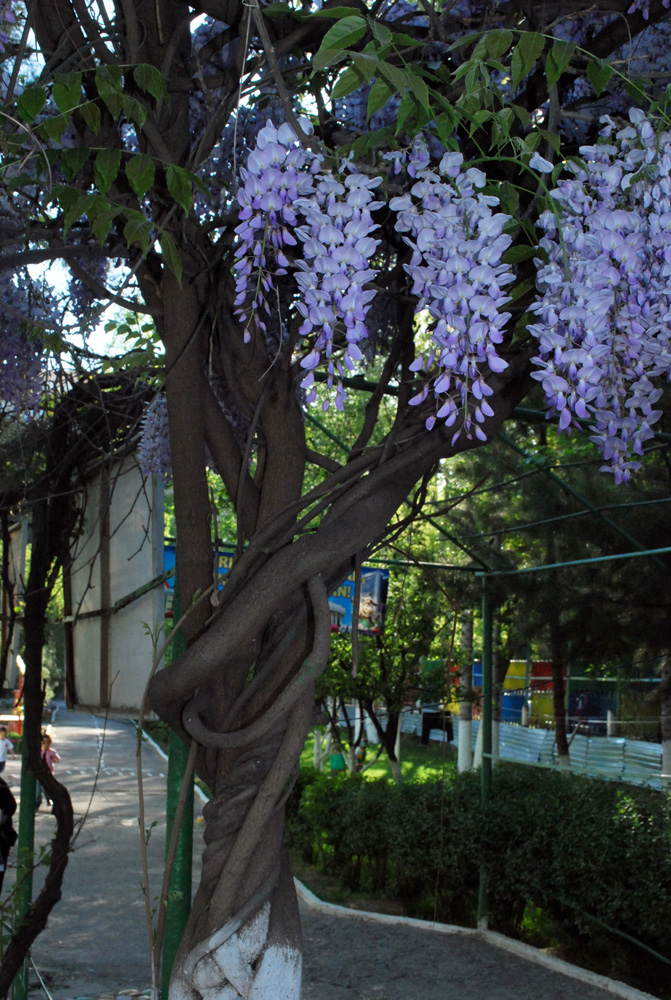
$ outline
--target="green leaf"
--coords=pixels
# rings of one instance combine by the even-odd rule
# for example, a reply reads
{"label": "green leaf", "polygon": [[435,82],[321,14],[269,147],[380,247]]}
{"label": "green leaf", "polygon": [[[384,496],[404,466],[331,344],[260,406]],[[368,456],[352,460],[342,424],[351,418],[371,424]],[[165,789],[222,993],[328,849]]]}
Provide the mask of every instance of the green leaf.
{"label": "green leaf", "polygon": [[389,126],[385,126],[368,134],[366,137],[365,151],[367,152],[381,146],[388,147],[393,131]]}
{"label": "green leaf", "polygon": [[101,113],[98,104],[94,102],[87,102],[79,106],[78,110],[88,127],[97,135],[99,132],[101,124]]}
{"label": "green leaf", "polygon": [[397,122],[395,134],[398,135],[403,129],[407,121],[415,117],[418,109],[418,104],[412,93],[408,92],[402,97],[399,107],[397,118]]}
{"label": "green leaf", "polygon": [[331,93],[332,100],[336,100],[345,96],[359,89],[366,81],[357,68],[353,67],[349,67],[342,72],[337,81]]}
{"label": "green leaf", "polygon": [[502,210],[511,216],[516,214],[519,207],[520,199],[520,195],[518,190],[513,184],[508,181],[504,181],[497,187],[497,192]]}
{"label": "green leaf", "polygon": [[179,285],[181,286],[182,274],[182,265],[174,243],[172,239],[168,233],[165,232],[160,235],[160,243],[162,254],[168,267],[176,277]]}
{"label": "green leaf", "polygon": [[524,128],[528,128],[530,126],[531,118],[529,111],[524,107],[515,104],[516,105],[511,105],[515,115],[522,124]]}
{"label": "green leaf", "polygon": [[602,60],[593,60],[588,63],[587,70],[587,76],[596,93],[596,97],[600,97],[610,81],[612,74],[612,68]]}
{"label": "green leaf", "polygon": [[139,154],[130,158],[127,162],[125,168],[125,172],[128,180],[134,192],[141,200],[153,184],[155,173],[155,165],[152,157],[146,154]]}
{"label": "green leaf", "polygon": [[116,120],[123,109],[122,84],[123,80],[121,67],[114,65],[102,65],[97,68],[95,76],[95,84],[99,94],[112,115]]}
{"label": "green leaf", "polygon": [[535,277],[530,277],[512,287],[508,286],[507,294],[509,294],[512,301],[515,301],[534,289],[536,285]]}
{"label": "green leaf", "polygon": [[104,99],[106,95],[112,92],[121,92],[122,88],[123,76],[121,66],[102,64],[96,69],[95,78],[95,86],[100,96]]}
{"label": "green leaf", "polygon": [[170,165],[167,170],[166,177],[168,189],[172,197],[180,206],[187,215],[192,201],[192,184],[193,180],[191,174],[182,168],[174,165]]}
{"label": "green leaf", "polygon": [[402,32],[393,32],[391,42],[393,45],[405,47],[416,47],[424,45],[424,41],[410,36]]}
{"label": "green leaf", "polygon": [[514,90],[518,87],[521,81],[531,70],[543,51],[545,44],[545,39],[541,34],[534,32],[523,32],[518,43],[513,52],[511,63],[511,80]]}
{"label": "green leaf", "polygon": [[349,54],[355,66],[366,82],[370,82],[375,74],[378,63],[378,57],[368,52],[359,52],[351,51]]}
{"label": "green leaf", "polygon": [[121,151],[117,149],[103,149],[98,152],[95,161],[94,171],[95,183],[100,194],[106,194],[118,176],[121,162]]}
{"label": "green leaf", "polygon": [[542,140],[539,130],[535,130],[524,137],[523,148],[525,151],[534,152],[539,148]]}
{"label": "green leaf", "polygon": [[540,128],[537,130],[539,134],[553,149],[558,155],[561,153],[561,139],[556,133]]}
{"label": "green leaf", "polygon": [[352,7],[343,6],[343,7],[324,8],[313,12],[308,15],[304,20],[309,20],[315,18],[322,18],[341,19],[352,16]]}
{"label": "green leaf", "polygon": [[53,186],[53,192],[54,198],[61,210],[64,212],[75,203],[81,192],[77,189],[68,185],[58,184]]}
{"label": "green leaf", "polygon": [[472,53],[472,58],[478,60],[483,60],[488,58],[497,59],[508,49],[513,39],[513,33],[507,29],[494,29],[483,34],[480,38]]}
{"label": "green leaf", "polygon": [[64,213],[64,233],[67,233],[71,226],[82,217],[87,215],[95,196],[91,194],[86,194],[82,195],[77,192],[77,197]]}
{"label": "green leaf", "polygon": [[143,254],[146,254],[148,248],[152,240],[151,234],[153,226],[151,222],[143,217],[142,218],[132,217],[126,224],[124,228],[124,237],[129,248],[136,242],[141,246]]}
{"label": "green leaf", "polygon": [[409,86],[408,75],[405,71],[394,65],[386,62],[379,62],[379,73],[385,77],[394,90],[403,95]]}
{"label": "green leaf", "polygon": [[487,121],[493,117],[492,112],[485,109],[481,109],[472,116],[472,122],[471,135]]}
{"label": "green leaf", "polygon": [[391,44],[392,38],[392,33],[389,28],[371,18],[369,21],[375,39],[382,45],[387,45]]}
{"label": "green leaf", "polygon": [[26,122],[31,123],[42,110],[46,102],[46,92],[42,87],[33,86],[25,89],[17,99],[17,106],[19,117]]}
{"label": "green leaf", "polygon": [[297,14],[289,5],[285,3],[275,2],[263,7],[263,15],[273,18]]}
{"label": "green leaf", "polygon": [[532,258],[537,255],[536,249],[529,246],[511,246],[506,250],[502,256],[502,262],[512,264],[518,263]]}
{"label": "green leaf", "polygon": [[488,32],[485,37],[486,43],[486,49],[488,57],[492,59],[499,59],[509,48],[513,40],[513,33],[507,29],[496,29]]}
{"label": "green leaf", "polygon": [[394,93],[394,91],[389,85],[383,77],[377,77],[373,83],[370,90],[367,107],[367,120],[369,120],[372,114],[384,106]]}
{"label": "green leaf", "polygon": [[407,74],[408,83],[413,94],[419,103],[428,111],[430,110],[430,101],[428,88],[424,79],[416,73],[409,71]]}
{"label": "green leaf", "polygon": [[141,128],[147,120],[147,112],[144,106],[136,99],[124,94],[122,97],[122,105],[123,111],[127,120],[135,123]]}
{"label": "green leaf", "polygon": [[455,40],[449,47],[449,51],[454,51],[460,48],[474,43],[479,40],[481,36],[477,32],[469,35],[463,36]]}
{"label": "green leaf", "polygon": [[345,54],[344,50],[356,43],[367,32],[367,22],[358,16],[343,17],[326,33],[319,49],[313,58],[313,68],[316,70],[325,68],[333,62],[343,58]]}
{"label": "green leaf", "polygon": [[65,176],[69,180],[73,179],[89,158],[90,150],[86,147],[75,147],[75,148],[63,150],[61,154],[61,167]]}
{"label": "green leaf", "polygon": [[40,124],[39,128],[45,135],[56,143],[60,143],[61,139],[67,128],[67,118],[61,114],[56,117],[49,119]]}
{"label": "green leaf", "polygon": [[480,60],[470,59],[460,65],[454,74],[453,79],[455,82],[471,72],[475,68],[479,68],[482,64]]}
{"label": "green leaf", "polygon": [[559,79],[568,67],[571,58],[575,50],[575,43],[562,40],[556,40],[546,58],[546,78],[548,87],[552,87]]}
{"label": "green leaf", "polygon": [[[155,67],[149,64],[140,64],[133,69],[133,76],[136,83],[140,89],[154,97],[157,101],[161,101],[167,94],[164,82],[160,71]],[[264,9],[264,13],[267,13],[267,9]]]}
{"label": "green leaf", "polygon": [[444,112],[436,118],[435,125],[439,138],[445,148],[451,148],[454,143],[454,131],[456,122],[455,117],[447,112]]}
{"label": "green leaf", "polygon": [[82,73],[68,73],[66,74],[59,74],[56,76],[52,91],[54,101],[57,107],[60,112],[66,114],[79,106],[82,95]]}
{"label": "green leaf", "polygon": [[89,221],[93,235],[103,244],[109,234],[112,222],[117,215],[120,214],[121,209],[113,204],[107,199],[100,196],[95,196],[93,202],[89,208],[88,215]]}

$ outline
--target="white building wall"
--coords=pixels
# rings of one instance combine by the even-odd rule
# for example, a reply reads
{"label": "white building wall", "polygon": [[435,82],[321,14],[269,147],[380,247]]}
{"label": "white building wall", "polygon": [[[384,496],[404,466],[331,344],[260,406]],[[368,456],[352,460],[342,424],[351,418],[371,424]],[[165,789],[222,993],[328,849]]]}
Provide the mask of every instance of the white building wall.
{"label": "white building wall", "polygon": [[[137,715],[154,657],[153,636],[164,622],[164,588],[162,584],[115,612],[109,613],[115,604],[163,573],[164,524],[162,484],[152,479],[145,482],[134,460],[130,459],[112,469],[107,484],[104,472],[98,473],[88,489],[84,533],[77,541],[72,573],[74,675],[77,707],[109,708],[110,712]],[[108,612],[82,618],[85,612]]]}
{"label": "white building wall", "polygon": [[[22,518],[19,524],[14,527],[10,534],[9,559],[9,575],[14,587],[14,601],[23,599],[24,593],[26,566],[26,551],[29,535],[29,525],[26,518]],[[8,662],[6,682],[8,687],[15,689],[19,687],[19,671],[15,661],[19,652],[22,636],[22,630],[19,624],[15,622],[11,651]]]}

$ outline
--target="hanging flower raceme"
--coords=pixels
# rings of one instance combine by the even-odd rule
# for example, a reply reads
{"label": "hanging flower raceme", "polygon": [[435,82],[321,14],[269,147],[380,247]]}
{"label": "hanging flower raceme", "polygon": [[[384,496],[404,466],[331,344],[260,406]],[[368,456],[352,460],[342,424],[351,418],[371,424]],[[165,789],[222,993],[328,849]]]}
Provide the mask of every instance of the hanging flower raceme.
{"label": "hanging flower raceme", "polygon": [[[376,293],[365,287],[378,273],[370,262],[380,242],[370,235],[378,228],[370,213],[385,203],[374,200],[373,190],[383,181],[381,177],[370,178],[358,172],[352,163],[346,162],[342,181],[329,173],[319,173],[315,190],[310,198],[299,199],[296,205],[307,223],[295,230],[303,245],[303,258],[296,260],[296,278],[301,294],[297,307],[304,319],[299,331],[302,336],[311,338],[312,350],[300,363],[308,372],[301,385],[308,390],[308,401],[315,401],[314,370],[325,357],[328,373],[327,387],[335,390],[335,405],[342,410],[345,396],[342,384],[343,367],[351,371],[363,357],[358,344],[369,335],[365,322],[368,309]],[[342,362],[333,358],[335,332],[345,336]],[[328,398],[323,407],[329,408]]]}
{"label": "hanging flower raceme", "polygon": [[[45,387],[44,357],[42,344],[24,332],[16,329],[18,324],[15,316],[3,315],[0,306],[0,416],[7,413],[24,415],[39,407]],[[7,289],[7,283],[0,281],[0,288]]]}
{"label": "hanging flower raceme", "polygon": [[643,453],[643,443],[654,435],[651,426],[662,412],[654,409],[662,391],[652,379],[671,376],[671,133],[657,136],[642,112],[635,109],[630,112],[631,125],[619,131],[608,117],[602,135],[610,141],[580,150],[584,165],[570,165],[573,177],[562,180],[552,194],[556,210],[543,212],[538,223],[545,233],[540,243],[548,258],[538,262],[537,284],[543,296],[532,308],[540,320],[528,328],[539,341],[536,378],[541,381],[553,414],[558,414],[560,429],[568,429],[576,419],[593,419],[597,430],[593,436],[617,482],[628,481],[631,470],[641,467],[632,457]]}
{"label": "hanging flower raceme", "polygon": [[138,463],[143,474],[148,477],[153,474],[167,482],[171,477],[171,459],[167,407],[167,400],[163,393],[155,397],[147,407],[142,420],[142,431],[140,443],[138,447]]}
{"label": "hanging flower raceme", "polygon": [[[383,180],[362,175],[351,162],[345,161],[337,175],[323,168],[323,157],[303,148],[288,124],[276,129],[269,122],[259,135],[257,146],[249,156],[238,196],[241,222],[236,230],[242,241],[236,253],[236,315],[245,322],[245,341],[250,339],[252,323],[265,334],[267,323],[261,312],[271,315],[280,306],[273,279],[295,268],[298,299],[295,304],[303,319],[299,332],[308,347],[300,365],[307,371],[301,385],[308,390],[307,402],[315,402],[314,370],[324,362],[327,370],[327,397],[322,406],[327,410],[332,400],[342,410],[345,397],[342,380],[345,369],[351,370],[363,357],[358,344],[368,335],[364,319],[376,292],[366,287],[378,272],[370,264],[379,242],[370,236],[377,228],[370,213],[382,205],[373,192]],[[308,132],[309,123],[301,118],[302,127]]]}
{"label": "hanging flower raceme", "polygon": [[[235,230],[240,240],[235,256],[236,290],[236,316],[245,323],[244,339],[249,342],[251,325],[265,331],[263,312],[269,314],[273,307],[274,277],[288,274],[290,262],[285,251],[298,243],[292,231],[299,221],[292,204],[301,196],[308,195],[314,190],[314,180],[310,169],[319,169],[319,159],[301,146],[291,126],[285,124],[277,128],[269,122],[259,133],[255,147],[248,157],[246,168],[241,168],[242,185],[237,196],[240,205],[239,224]],[[299,122],[306,132],[312,128],[305,118]]]}
{"label": "hanging flower raceme", "polygon": [[436,413],[426,420],[428,430],[439,420],[452,427],[463,409],[463,420],[454,432],[453,443],[463,431],[467,438],[486,439],[481,424],[494,413],[485,398],[493,393],[486,380],[489,372],[500,372],[508,366],[497,352],[509,314],[501,310],[510,300],[503,290],[514,278],[514,272],[500,260],[512,239],[502,231],[510,216],[492,211],[499,203],[497,198],[480,193],[487,179],[478,168],[462,170],[463,158],[459,153],[447,152],[434,172],[425,143],[418,139],[407,161],[407,174],[416,180],[408,193],[392,199],[389,206],[398,213],[396,228],[414,251],[410,263],[405,266],[413,281],[413,293],[419,296],[418,313],[429,312],[431,349],[426,357],[420,355],[411,367],[416,371],[423,370],[430,376],[421,392],[410,401],[416,406],[432,393],[436,401]]}

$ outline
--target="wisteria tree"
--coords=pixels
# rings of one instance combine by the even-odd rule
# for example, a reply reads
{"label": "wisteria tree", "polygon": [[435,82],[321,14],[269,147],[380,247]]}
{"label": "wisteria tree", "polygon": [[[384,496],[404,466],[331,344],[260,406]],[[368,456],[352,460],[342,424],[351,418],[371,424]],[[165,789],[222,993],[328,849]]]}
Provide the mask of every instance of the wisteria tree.
{"label": "wisteria tree", "polygon": [[[68,0],[4,2],[3,98],[2,403],[25,420],[46,356],[63,351],[62,327],[74,314],[85,333],[108,302],[150,319],[164,350],[164,398],[147,413],[142,453],[147,469],[163,475],[168,441],[174,488],[178,573],[186,618],[187,651],[151,683],[151,706],[195,750],[196,770],[210,786],[201,881],[173,973],[171,997],[213,1000],[297,998],[300,994],[300,927],[289,868],[281,846],[283,810],[313,713],[314,685],[330,653],[329,592],[417,514],[437,464],[489,441],[537,382],[563,431],[587,424],[608,470],[622,483],[634,472],[660,413],[656,408],[671,361],[671,147],[664,86],[670,32],[666,0],[445,2],[250,3],[231,0]],[[346,461],[340,464],[310,448],[306,413],[346,407],[367,368],[375,379]],[[237,515],[238,552],[222,595],[209,598],[213,565],[207,466],[219,475]],[[67,304],[36,317],[27,264],[64,261],[70,280]],[[386,397],[396,404],[389,427],[377,418]]]}

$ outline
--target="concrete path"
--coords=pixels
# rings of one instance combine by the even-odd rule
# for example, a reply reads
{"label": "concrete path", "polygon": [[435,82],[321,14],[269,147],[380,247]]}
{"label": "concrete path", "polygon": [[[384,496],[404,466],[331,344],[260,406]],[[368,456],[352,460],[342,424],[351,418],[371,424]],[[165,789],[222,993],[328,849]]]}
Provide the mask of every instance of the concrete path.
{"label": "concrete path", "polygon": [[[75,811],[75,824],[82,822],[65,875],[62,900],[52,912],[47,927],[33,947],[33,960],[55,999],[62,997],[96,996],[127,988],[142,990],[150,985],[149,945],[143,893],[136,760],[136,729],[131,723],[61,710],[57,712],[52,729],[53,744],[62,759],[56,766],[58,778],[68,787]],[[149,892],[154,910],[161,883],[165,848],[166,762],[149,743],[142,750],[146,827],[152,827],[149,839]],[[36,817],[36,846],[48,844],[56,822],[44,801]],[[6,768],[18,799],[20,762],[11,760]],[[194,832],[194,859],[198,864],[202,847],[202,824],[197,823]],[[35,895],[41,885],[39,868],[35,876]]]}
{"label": "concrete path", "polygon": [[[122,991],[145,991],[150,984],[148,939],[143,902],[135,751],[137,730],[130,724],[62,710],[57,713],[52,731],[55,747],[62,758],[57,771],[72,795],[76,819],[85,818],[66,873],[63,899],[53,912],[47,928],[34,945],[33,958],[54,999],[115,996]],[[469,934],[440,933],[416,921],[373,917],[322,904],[303,892],[301,903],[305,942],[303,1000],[531,1000],[612,1000],[614,995],[633,1000],[647,996],[571,967],[569,975],[532,948],[520,955]],[[142,751],[147,826],[154,823],[149,840],[151,908],[160,889],[165,845],[165,760],[147,743]],[[36,819],[36,842],[47,845],[56,821],[44,805]],[[198,874],[202,840],[202,822],[194,821],[194,879]],[[9,761],[5,774],[18,796],[20,761]],[[33,997],[40,997],[35,977]],[[197,814],[203,807],[197,796]]]}

